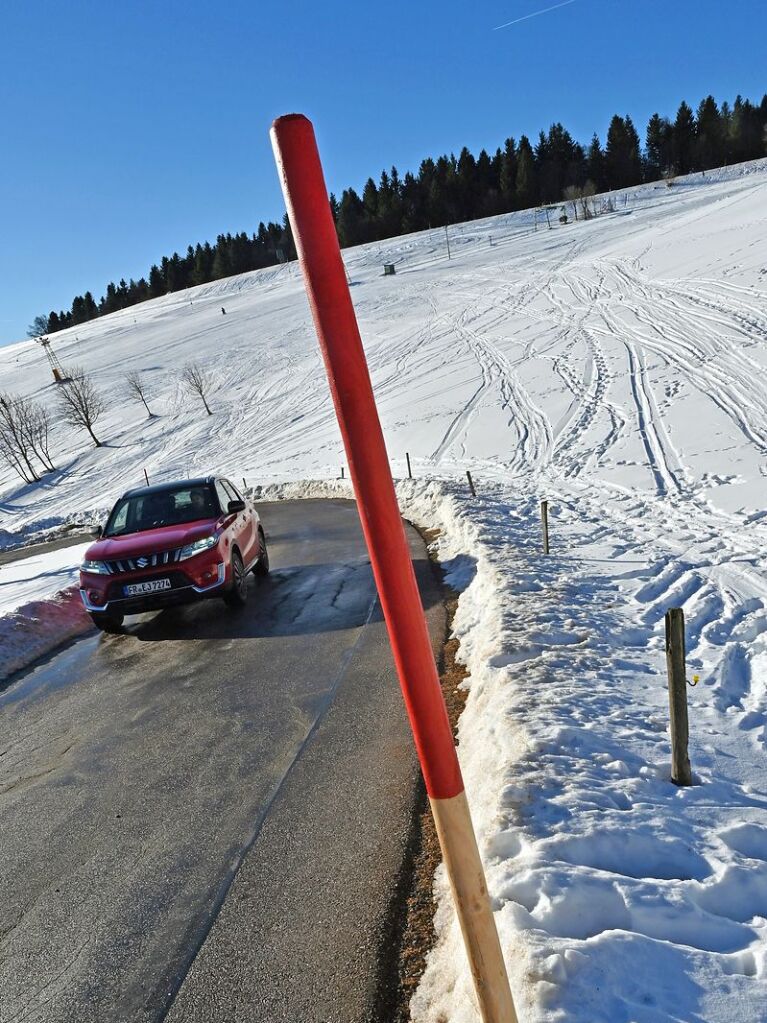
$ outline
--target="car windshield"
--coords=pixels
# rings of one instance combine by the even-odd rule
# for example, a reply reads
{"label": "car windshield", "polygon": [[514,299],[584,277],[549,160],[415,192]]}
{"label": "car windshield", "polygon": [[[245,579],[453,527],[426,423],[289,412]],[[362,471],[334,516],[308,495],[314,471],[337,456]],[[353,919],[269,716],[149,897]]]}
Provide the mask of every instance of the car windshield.
{"label": "car windshield", "polygon": [[160,491],[142,493],[122,498],[116,504],[108,520],[104,536],[115,536],[149,530],[165,526],[187,523],[202,519],[217,517],[220,511],[215,492],[211,486],[186,484]]}

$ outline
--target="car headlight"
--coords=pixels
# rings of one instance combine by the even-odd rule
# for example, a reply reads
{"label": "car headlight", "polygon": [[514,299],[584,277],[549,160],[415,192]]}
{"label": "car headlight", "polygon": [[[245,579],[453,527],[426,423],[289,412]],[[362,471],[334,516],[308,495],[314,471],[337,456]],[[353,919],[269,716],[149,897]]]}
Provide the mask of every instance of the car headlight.
{"label": "car headlight", "polygon": [[220,533],[216,533],[211,535],[197,540],[183,547],[179,554],[178,561],[186,560],[199,554],[216,546],[220,537]]}
{"label": "car headlight", "polygon": [[84,559],[80,566],[80,570],[85,573],[94,574],[110,574],[107,565],[101,561]]}

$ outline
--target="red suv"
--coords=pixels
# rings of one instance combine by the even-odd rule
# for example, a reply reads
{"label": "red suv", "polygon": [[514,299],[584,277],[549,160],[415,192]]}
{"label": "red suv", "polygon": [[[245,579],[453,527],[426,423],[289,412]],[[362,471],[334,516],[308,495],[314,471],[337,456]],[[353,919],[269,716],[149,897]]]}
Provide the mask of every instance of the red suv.
{"label": "red suv", "polygon": [[80,592],[85,606],[97,627],[106,631],[118,631],[126,614],[139,613],[211,597],[222,597],[229,605],[243,605],[247,598],[247,575],[251,570],[257,575],[266,575],[270,567],[263,529],[254,506],[225,478],[207,477],[129,490],[117,501],[97,541],[88,548],[80,568]]}

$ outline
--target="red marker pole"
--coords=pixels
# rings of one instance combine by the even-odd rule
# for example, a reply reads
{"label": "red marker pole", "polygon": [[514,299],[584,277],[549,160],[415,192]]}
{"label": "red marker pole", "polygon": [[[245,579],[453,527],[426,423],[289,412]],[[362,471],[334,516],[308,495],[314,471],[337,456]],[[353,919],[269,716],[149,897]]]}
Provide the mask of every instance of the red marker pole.
{"label": "red marker pole", "polygon": [[271,137],[286,204],[346,453],[360,516],[397,669],[453,893],[484,1023],[517,1023],[516,1016],[455,749],[395,491],[368,370],[339,247],[312,124],[304,115],[292,114],[277,119],[272,126]]}

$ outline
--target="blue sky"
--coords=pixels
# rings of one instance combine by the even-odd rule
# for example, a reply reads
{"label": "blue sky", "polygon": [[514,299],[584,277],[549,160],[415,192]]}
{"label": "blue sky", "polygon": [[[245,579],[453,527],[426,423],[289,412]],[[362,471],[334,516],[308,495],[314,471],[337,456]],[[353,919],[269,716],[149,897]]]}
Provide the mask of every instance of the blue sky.
{"label": "blue sky", "polygon": [[74,295],[90,289],[98,300],[109,280],[138,278],[163,256],[226,231],[255,230],[259,220],[280,219],[283,209],[267,133],[273,117],[288,111],[303,111],[315,121],[330,189],[339,192],[395,164],[402,175],[426,156],[469,148],[494,150],[509,135],[531,135],[558,119],[580,140],[587,141],[595,129],[603,139],[612,113],[631,113],[643,138],[647,118],[656,110],[672,117],[682,97],[695,104],[708,92],[731,101],[738,92],[757,101],[767,89],[764,53],[767,7],[761,0],[579,0],[495,31],[495,27],[551,6],[552,0],[349,3],[334,0],[263,4],[255,0],[164,0],[67,0],[30,0],[5,6],[0,41],[0,103],[3,145],[0,166],[0,343],[21,339],[34,315],[69,306]]}

